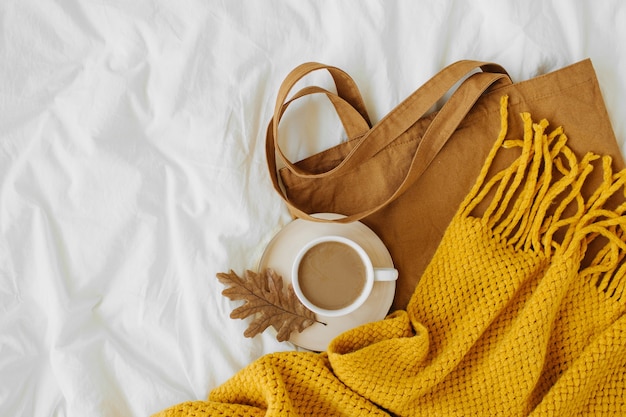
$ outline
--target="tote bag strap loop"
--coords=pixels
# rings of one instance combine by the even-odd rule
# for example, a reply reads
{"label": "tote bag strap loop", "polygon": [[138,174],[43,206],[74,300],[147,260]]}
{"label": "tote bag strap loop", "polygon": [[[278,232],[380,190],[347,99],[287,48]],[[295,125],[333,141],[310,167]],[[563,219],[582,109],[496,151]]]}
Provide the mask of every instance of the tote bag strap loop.
{"label": "tote bag strap loop", "polygon": [[273,120],[278,124],[283,105],[286,101],[291,90],[296,84],[299,81],[311,72],[324,69],[328,71],[332,77],[337,91],[337,95],[352,105],[353,108],[357,110],[368,124],[371,124],[365,105],[360,92],[354,80],[344,71],[336,67],[326,65],[314,62],[309,62],[300,65],[293,69],[286,77],[280,86],[276,101]]}
{"label": "tote bag strap loop", "polygon": [[[276,153],[286,167],[298,175],[305,176],[311,175],[302,170],[290,161],[284,154],[278,142],[278,126],[281,119],[288,106],[295,100],[312,93],[311,87],[305,87],[287,101],[289,94],[294,86],[303,78],[312,72],[319,70],[327,70],[332,77],[337,91],[336,95],[325,90],[327,97],[331,100],[349,138],[353,139],[366,133],[372,125],[359,89],[353,79],[344,71],[336,67],[314,62],[308,62],[298,66],[290,72],[280,86],[272,119],[270,121],[271,130],[268,130],[266,145],[268,158],[274,158]],[[351,106],[351,110],[343,103],[338,103],[340,99]],[[356,133],[361,126],[368,126],[361,132]],[[356,130],[350,130],[353,126]]]}

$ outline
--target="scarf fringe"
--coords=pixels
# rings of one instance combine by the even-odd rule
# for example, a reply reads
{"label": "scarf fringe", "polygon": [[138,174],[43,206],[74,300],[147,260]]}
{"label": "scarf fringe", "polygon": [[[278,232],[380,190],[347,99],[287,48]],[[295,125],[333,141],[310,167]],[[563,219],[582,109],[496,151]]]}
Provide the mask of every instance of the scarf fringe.
{"label": "scarf fringe", "polygon": [[[495,144],[491,150],[475,184],[460,208],[462,216],[470,216],[479,204],[488,204],[480,218],[482,223],[498,238],[513,246],[516,250],[539,251],[548,259],[559,253],[582,258],[588,257],[587,266],[581,267],[579,276],[590,281],[606,296],[626,303],[626,204],[626,170],[613,173],[611,156],[602,156],[589,152],[579,159],[567,145],[567,137],[562,127],[547,132],[549,124],[545,119],[535,123],[529,113],[520,114],[524,126],[523,139],[506,139],[508,131],[508,96],[502,96],[500,109],[501,129]],[[493,161],[501,149],[520,149],[520,155],[506,168],[489,176]],[[599,164],[602,171],[602,181],[590,196],[585,198],[581,192],[591,173]],[[610,207],[612,199],[620,198],[622,202],[615,208]]]}

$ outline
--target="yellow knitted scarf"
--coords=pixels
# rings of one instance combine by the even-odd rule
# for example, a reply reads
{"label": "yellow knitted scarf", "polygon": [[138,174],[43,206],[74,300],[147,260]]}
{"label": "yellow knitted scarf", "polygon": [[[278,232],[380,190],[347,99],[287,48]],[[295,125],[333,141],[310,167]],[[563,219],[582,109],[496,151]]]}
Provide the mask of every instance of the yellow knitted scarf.
{"label": "yellow knitted scarf", "polygon": [[[406,311],[397,311],[381,321],[368,324],[339,335],[324,353],[288,352],[265,355],[210,393],[209,400],[184,403],[164,411],[158,416],[287,416],[308,415],[331,416],[386,415],[417,416],[519,416],[626,415],[626,242],[625,189],[626,171],[613,173],[610,158],[589,153],[578,159],[567,145],[567,139],[561,127],[548,133],[545,119],[535,124],[527,113],[521,115],[525,128],[521,139],[507,139],[507,98],[503,96],[501,110],[502,130],[476,183],[448,227],[438,249],[416,289]],[[518,152],[515,160],[507,169],[494,173],[489,169],[496,152]],[[603,179],[592,194],[584,197],[580,190],[594,168],[603,170]]]}

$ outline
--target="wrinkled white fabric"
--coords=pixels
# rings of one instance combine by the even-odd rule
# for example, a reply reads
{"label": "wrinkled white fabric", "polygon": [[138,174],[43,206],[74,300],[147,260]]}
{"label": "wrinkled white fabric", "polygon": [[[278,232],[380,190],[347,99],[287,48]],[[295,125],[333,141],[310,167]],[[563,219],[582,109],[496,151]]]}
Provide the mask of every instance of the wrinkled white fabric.
{"label": "wrinkled white fabric", "polygon": [[[214,277],[218,271],[254,269],[269,239],[291,219],[265,174],[264,135],[279,84],[290,69],[305,61],[317,61],[342,67],[357,80],[374,122],[445,65],[463,58],[498,62],[519,82],[590,56],[594,64],[613,126],[622,150],[626,139],[626,25],[626,4],[620,0],[590,1],[419,1],[325,0],[313,2],[217,0],[66,1],[4,0],[0,9],[0,416],[144,416],[181,401],[201,399],[240,368],[265,353],[295,348],[288,343],[278,343],[270,332],[249,340],[242,336],[247,322],[228,318],[235,304],[221,296],[222,286]],[[289,156],[297,159],[339,142],[343,134],[329,106],[320,99],[318,112],[290,109],[280,136]],[[282,139],[300,127],[294,143]]]}

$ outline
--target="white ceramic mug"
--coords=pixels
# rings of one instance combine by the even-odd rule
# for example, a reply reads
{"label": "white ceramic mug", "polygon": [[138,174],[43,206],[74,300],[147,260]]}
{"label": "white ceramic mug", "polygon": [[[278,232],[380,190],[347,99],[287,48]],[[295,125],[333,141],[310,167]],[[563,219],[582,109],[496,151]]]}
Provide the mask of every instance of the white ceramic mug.
{"label": "white ceramic mug", "polygon": [[393,268],[375,268],[370,258],[364,249],[354,241],[341,236],[323,236],[310,241],[299,250],[292,265],[292,283],[295,293],[300,301],[310,310],[318,314],[331,317],[346,315],[358,309],[369,297],[375,282],[380,281],[396,281],[399,272]]}

